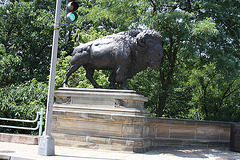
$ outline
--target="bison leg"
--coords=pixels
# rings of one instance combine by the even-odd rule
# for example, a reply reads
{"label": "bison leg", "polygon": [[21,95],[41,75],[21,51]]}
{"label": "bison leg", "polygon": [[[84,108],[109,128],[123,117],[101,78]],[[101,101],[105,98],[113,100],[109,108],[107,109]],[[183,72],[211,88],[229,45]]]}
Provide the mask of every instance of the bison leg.
{"label": "bison leg", "polygon": [[115,89],[115,84],[116,80],[115,82],[116,74],[116,73],[117,72],[113,71],[110,76],[108,80],[110,83],[109,85],[110,89]]}
{"label": "bison leg", "polygon": [[63,87],[68,87],[67,84],[69,76],[78,69],[81,65],[77,64],[73,65],[71,65],[68,69],[64,80],[63,83]]}
{"label": "bison leg", "polygon": [[89,61],[90,57],[88,52],[86,51],[82,51],[84,52],[77,53],[72,57],[71,61],[71,65],[68,69],[64,80],[63,83],[63,87],[67,87],[67,84],[69,76],[74,72],[81,66],[85,64]]}
{"label": "bison leg", "polygon": [[121,85],[121,88],[125,90],[128,90],[128,87],[126,87],[126,82],[127,78],[128,70],[126,67],[122,66],[118,67],[118,68],[116,72],[116,82]]}
{"label": "bison leg", "polygon": [[94,87],[95,88],[103,88],[93,79],[94,69],[93,68],[84,66],[84,67],[86,70],[86,76],[92,84]]}
{"label": "bison leg", "polygon": [[121,84],[121,88],[124,90],[129,90],[129,89],[126,85],[126,81],[122,83]]}

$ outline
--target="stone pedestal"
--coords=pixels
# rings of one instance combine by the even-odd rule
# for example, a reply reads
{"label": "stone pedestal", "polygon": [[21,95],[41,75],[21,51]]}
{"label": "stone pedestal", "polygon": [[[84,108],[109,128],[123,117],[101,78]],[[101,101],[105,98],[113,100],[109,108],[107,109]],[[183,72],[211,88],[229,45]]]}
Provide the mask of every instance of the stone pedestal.
{"label": "stone pedestal", "polygon": [[151,140],[147,138],[149,133],[146,127],[146,119],[144,118],[150,117],[150,113],[144,109],[144,104],[148,99],[135,91],[129,90],[119,90],[97,89],[66,88],[65,88],[61,88],[55,91],[56,102],[53,109],[53,115],[52,134],[54,137],[56,145],[62,145],[78,147],[96,148],[114,150],[121,150],[139,152],[143,152],[151,147]]}

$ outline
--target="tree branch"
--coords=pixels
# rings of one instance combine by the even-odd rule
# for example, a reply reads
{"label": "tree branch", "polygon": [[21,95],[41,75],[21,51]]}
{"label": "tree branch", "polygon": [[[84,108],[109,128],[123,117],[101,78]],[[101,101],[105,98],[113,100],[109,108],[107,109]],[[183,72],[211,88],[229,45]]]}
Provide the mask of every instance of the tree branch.
{"label": "tree branch", "polygon": [[154,14],[157,10],[157,6],[154,2],[153,0],[150,0],[150,3],[152,4],[153,10],[153,12]]}

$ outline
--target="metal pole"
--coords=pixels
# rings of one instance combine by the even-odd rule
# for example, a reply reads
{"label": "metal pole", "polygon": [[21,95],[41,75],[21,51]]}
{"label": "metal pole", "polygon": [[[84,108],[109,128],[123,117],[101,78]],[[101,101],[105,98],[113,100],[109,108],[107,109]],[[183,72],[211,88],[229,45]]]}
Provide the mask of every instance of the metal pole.
{"label": "metal pole", "polygon": [[55,22],[54,27],[53,42],[51,60],[51,64],[50,73],[49,86],[47,104],[46,120],[45,125],[45,131],[43,137],[40,138],[38,152],[39,155],[43,155],[48,156],[55,155],[55,152],[54,139],[51,134],[52,126],[52,115],[53,109],[54,93],[55,83],[56,67],[57,57],[58,45],[58,41],[60,25],[60,14],[61,4],[61,0],[56,0]]}
{"label": "metal pole", "polygon": [[40,121],[38,122],[39,124],[39,136],[43,135],[42,134],[42,130],[43,120],[43,116],[44,112],[43,114],[44,109],[42,108],[41,107],[40,116]]}

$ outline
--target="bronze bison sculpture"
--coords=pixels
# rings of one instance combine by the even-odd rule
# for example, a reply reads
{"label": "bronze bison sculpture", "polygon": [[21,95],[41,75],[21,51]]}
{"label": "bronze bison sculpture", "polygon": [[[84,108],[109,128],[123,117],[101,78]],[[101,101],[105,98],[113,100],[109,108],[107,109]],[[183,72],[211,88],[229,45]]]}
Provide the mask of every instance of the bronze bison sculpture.
{"label": "bronze bison sculpture", "polygon": [[86,72],[86,76],[95,88],[101,88],[93,78],[94,70],[113,70],[109,78],[109,87],[113,89],[116,83],[120,84],[122,89],[128,89],[126,85],[127,79],[132,77],[139,72],[146,69],[148,67],[155,69],[159,67],[163,54],[162,40],[162,36],[156,31],[152,29],[145,30],[141,29],[132,29],[134,30],[125,31],[115,34],[107,36],[101,38],[84,44],[80,44],[79,46],[75,48],[72,54],[71,65],[68,69],[65,78],[63,82],[63,87],[67,87],[68,77],[74,72],[81,66],[85,67]]}

